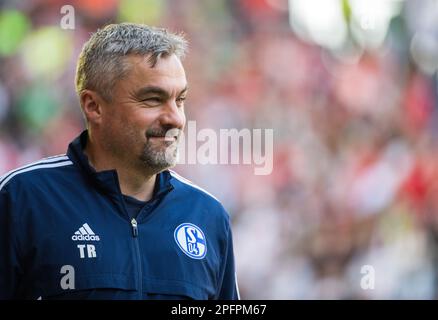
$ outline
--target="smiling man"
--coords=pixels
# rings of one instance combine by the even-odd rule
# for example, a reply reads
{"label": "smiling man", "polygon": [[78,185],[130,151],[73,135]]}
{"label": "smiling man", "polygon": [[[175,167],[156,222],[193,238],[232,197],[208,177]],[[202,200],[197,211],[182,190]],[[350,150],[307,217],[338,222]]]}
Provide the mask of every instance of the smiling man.
{"label": "smiling man", "polygon": [[229,217],[221,204],[209,193],[168,169],[176,164],[178,142],[186,121],[184,107],[188,87],[184,69],[181,62],[186,50],[186,42],[182,36],[144,25],[124,23],[110,25],[95,33],[85,45],[79,57],[76,79],[77,91],[87,127],[70,145],[66,155],[51,157],[12,171],[0,177],[0,299],[238,299],[238,290],[235,277],[233,246]]}

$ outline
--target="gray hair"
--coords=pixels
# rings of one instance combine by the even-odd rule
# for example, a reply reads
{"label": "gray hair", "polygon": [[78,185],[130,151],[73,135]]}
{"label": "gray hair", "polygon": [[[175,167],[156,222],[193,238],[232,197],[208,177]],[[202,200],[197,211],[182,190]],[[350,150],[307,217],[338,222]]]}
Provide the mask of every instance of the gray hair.
{"label": "gray hair", "polygon": [[124,57],[129,54],[149,55],[148,61],[153,68],[159,58],[175,54],[179,59],[183,59],[187,49],[187,42],[182,34],[170,33],[165,29],[148,26],[143,24],[125,23],[119,24],[111,24],[93,34],[90,39],[86,42],[79,56],[76,73],[76,91],[79,96],[86,89],[97,91],[108,102],[112,100],[112,90],[117,81],[125,76],[129,70],[129,66],[124,61]]}

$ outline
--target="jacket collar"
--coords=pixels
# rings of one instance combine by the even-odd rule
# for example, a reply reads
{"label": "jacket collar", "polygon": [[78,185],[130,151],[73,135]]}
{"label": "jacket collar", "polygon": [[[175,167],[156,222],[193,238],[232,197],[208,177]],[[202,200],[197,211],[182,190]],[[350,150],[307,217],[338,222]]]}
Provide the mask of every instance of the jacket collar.
{"label": "jacket collar", "polygon": [[[79,168],[86,178],[92,182],[100,190],[111,195],[121,195],[120,187],[117,172],[116,170],[106,170],[97,172],[94,168],[90,166],[87,155],[83,152],[88,140],[88,131],[85,130],[69,144],[67,154],[73,163]],[[173,189],[173,186],[171,182],[172,178],[169,170],[165,170],[157,175],[156,183],[154,190],[153,199],[160,197]]]}

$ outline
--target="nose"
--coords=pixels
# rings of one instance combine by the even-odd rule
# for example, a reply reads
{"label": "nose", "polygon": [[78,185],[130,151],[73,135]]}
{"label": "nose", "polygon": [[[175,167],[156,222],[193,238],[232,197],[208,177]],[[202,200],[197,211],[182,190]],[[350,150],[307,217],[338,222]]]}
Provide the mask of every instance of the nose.
{"label": "nose", "polygon": [[173,128],[183,129],[186,121],[184,110],[183,108],[178,108],[177,104],[173,101],[170,101],[164,106],[163,111],[160,117],[160,121],[162,125],[163,126]]}

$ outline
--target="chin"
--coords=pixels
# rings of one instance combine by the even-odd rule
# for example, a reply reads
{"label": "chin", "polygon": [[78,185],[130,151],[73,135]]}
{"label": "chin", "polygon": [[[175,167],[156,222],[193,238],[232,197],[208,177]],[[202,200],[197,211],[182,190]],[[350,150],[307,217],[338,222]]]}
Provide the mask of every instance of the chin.
{"label": "chin", "polygon": [[170,159],[166,158],[164,154],[156,155],[146,154],[142,154],[144,155],[140,158],[144,166],[148,168],[152,169],[155,171],[162,171],[164,170],[175,166],[177,162],[177,158],[176,157],[172,157],[172,159]]}

